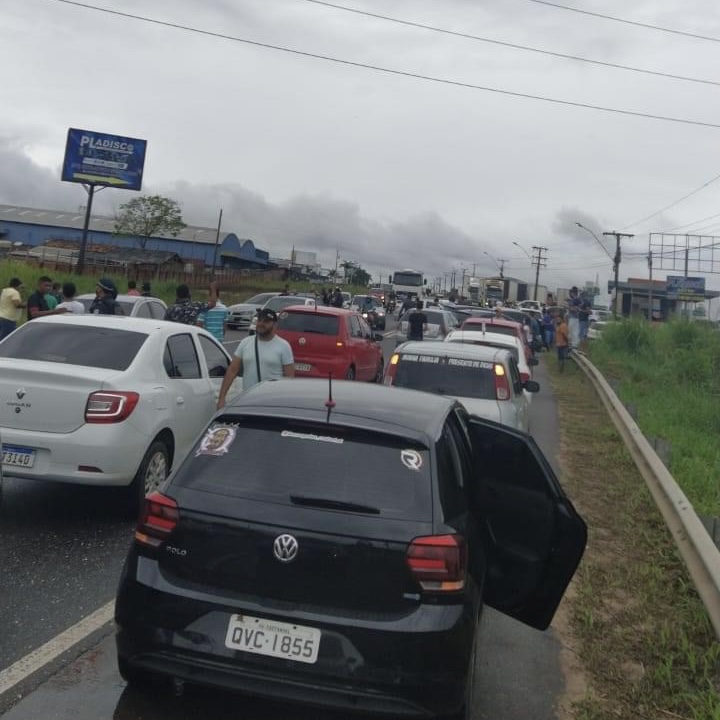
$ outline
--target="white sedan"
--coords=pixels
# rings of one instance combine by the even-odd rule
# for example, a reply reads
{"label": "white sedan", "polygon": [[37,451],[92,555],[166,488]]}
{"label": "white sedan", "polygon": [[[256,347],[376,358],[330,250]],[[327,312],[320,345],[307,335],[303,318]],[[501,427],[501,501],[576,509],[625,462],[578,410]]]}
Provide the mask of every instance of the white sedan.
{"label": "white sedan", "polygon": [[[163,319],[167,308],[166,303],[159,298],[153,297],[118,294],[116,299],[121,311],[119,314],[133,317],[153,319]],[[88,313],[96,294],[92,293],[79,295],[75,299],[81,302]]]}
{"label": "white sedan", "polygon": [[[128,486],[129,507],[135,509],[145,493],[157,489],[214,415],[220,385],[231,359],[226,350],[208,333],[199,327],[162,321],[115,316],[85,315],[63,315],[40,318],[27,322],[0,343],[0,427],[2,431],[2,470],[5,476],[101,486]],[[236,395],[238,385],[230,390]]]}

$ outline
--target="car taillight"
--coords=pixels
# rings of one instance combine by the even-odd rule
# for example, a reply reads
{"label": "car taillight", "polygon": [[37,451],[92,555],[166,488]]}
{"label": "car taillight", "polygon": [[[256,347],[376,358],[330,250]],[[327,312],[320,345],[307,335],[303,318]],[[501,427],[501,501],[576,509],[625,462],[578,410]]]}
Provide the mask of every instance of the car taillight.
{"label": "car taillight", "polygon": [[423,590],[435,592],[452,592],[462,590],[465,586],[467,570],[467,549],[464,537],[457,535],[441,535],[415,538],[410,544],[407,551],[406,560],[413,577],[417,580]]}
{"label": "car taillight", "polygon": [[394,378],[396,374],[399,361],[400,357],[399,354],[395,353],[391,357],[387,372],[384,379],[384,385],[392,385]]}
{"label": "car taillight", "polygon": [[495,380],[496,400],[503,401],[510,399],[510,390],[507,376],[503,365],[496,363],[494,367]]}
{"label": "car taillight", "polygon": [[139,394],[134,392],[117,392],[94,392],[89,395],[85,412],[85,422],[90,423],[116,423],[125,420],[133,411],[139,400]]}
{"label": "car taillight", "polygon": [[179,511],[176,501],[158,492],[153,492],[145,498],[135,534],[135,539],[138,543],[155,549],[167,538],[177,526],[179,521]]}

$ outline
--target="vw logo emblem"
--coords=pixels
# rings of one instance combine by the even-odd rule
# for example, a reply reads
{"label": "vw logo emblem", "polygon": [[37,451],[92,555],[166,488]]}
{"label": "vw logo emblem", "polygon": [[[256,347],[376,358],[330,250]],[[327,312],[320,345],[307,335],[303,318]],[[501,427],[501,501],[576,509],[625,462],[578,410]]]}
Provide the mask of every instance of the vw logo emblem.
{"label": "vw logo emblem", "polygon": [[16,392],[16,394],[17,398],[21,400],[24,396],[25,396],[26,392],[24,388],[19,388]]}
{"label": "vw logo emblem", "polygon": [[273,545],[274,556],[281,562],[287,563],[293,561],[297,556],[299,545],[295,537],[288,534],[282,534],[275,538]]}
{"label": "vw logo emblem", "polygon": [[305,345],[306,343],[306,338],[304,337],[300,337],[298,341],[300,345]]}

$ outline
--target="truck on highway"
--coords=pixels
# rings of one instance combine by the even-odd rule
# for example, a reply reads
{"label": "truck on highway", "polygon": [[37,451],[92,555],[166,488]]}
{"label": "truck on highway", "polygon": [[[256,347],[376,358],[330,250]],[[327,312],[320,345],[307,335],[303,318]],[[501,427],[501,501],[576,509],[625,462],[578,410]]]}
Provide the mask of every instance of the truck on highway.
{"label": "truck on highway", "polygon": [[395,271],[391,277],[391,281],[392,289],[396,296],[411,297],[421,297],[424,293],[426,282],[423,272],[410,269],[401,270]]}

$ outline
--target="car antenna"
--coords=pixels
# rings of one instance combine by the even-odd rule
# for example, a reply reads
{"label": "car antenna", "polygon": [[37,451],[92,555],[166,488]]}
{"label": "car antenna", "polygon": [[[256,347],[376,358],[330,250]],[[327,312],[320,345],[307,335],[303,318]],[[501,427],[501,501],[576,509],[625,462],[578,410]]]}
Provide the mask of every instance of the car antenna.
{"label": "car antenna", "polygon": [[329,391],[328,398],[325,403],[328,410],[326,422],[330,422],[330,415],[332,410],[336,404],[332,396],[332,372],[328,373]]}

